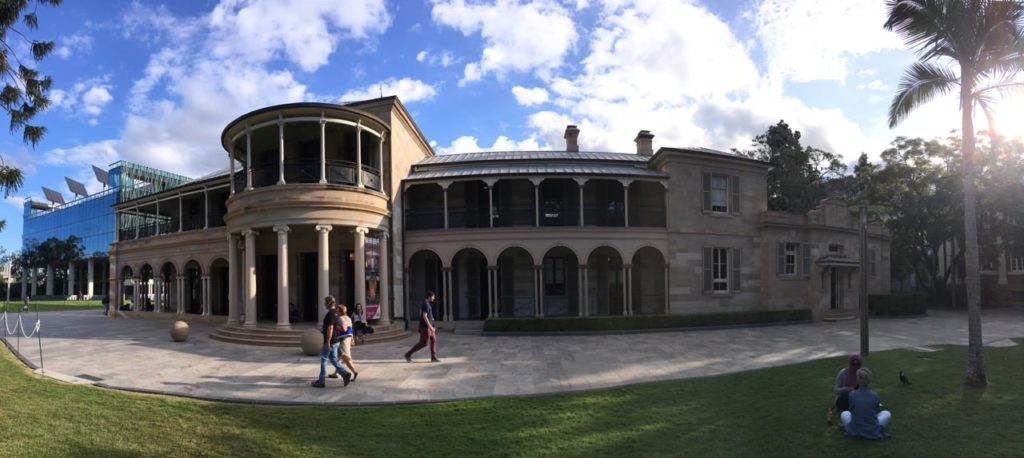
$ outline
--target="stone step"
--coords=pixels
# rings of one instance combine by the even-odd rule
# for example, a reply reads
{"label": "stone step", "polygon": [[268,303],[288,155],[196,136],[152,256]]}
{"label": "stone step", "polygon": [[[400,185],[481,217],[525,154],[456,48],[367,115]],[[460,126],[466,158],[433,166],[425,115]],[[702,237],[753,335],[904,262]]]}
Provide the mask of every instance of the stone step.
{"label": "stone step", "polygon": [[[299,347],[302,335],[307,329],[318,329],[313,327],[303,327],[299,329],[279,330],[272,328],[245,328],[233,326],[221,326],[213,331],[210,335],[212,339],[224,342],[247,345],[260,346],[293,347]],[[404,323],[395,323],[385,326],[374,326],[375,333],[366,336],[363,344],[386,342],[405,339],[408,335],[404,328]]]}
{"label": "stone step", "polygon": [[454,324],[454,334],[459,335],[480,335],[483,331],[484,325],[484,321],[456,321]]}
{"label": "stone step", "polygon": [[219,335],[216,333],[212,333],[208,336],[212,339],[224,342],[236,344],[255,346],[284,347],[299,348],[299,341],[280,341],[251,338],[240,338],[223,335]]}
{"label": "stone step", "polygon": [[852,313],[829,313],[822,316],[823,321],[835,322],[836,321],[847,321],[856,320],[857,318],[856,314]]}

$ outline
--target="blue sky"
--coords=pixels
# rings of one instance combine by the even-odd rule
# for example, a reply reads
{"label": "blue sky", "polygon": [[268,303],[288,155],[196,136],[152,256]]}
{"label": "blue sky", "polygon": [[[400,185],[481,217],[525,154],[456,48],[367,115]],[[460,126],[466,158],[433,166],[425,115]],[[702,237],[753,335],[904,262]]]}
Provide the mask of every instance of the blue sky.
{"label": "blue sky", "polygon": [[[566,123],[581,125],[580,144],[584,150],[631,151],[637,130],[652,130],[656,149],[663,146],[747,147],[751,138],[782,118],[804,134],[804,143],[835,152],[852,162],[863,151],[875,158],[896,135],[942,136],[960,123],[955,100],[942,98],[924,107],[895,131],[885,124],[886,109],[903,71],[915,59],[894,34],[883,31],[884,1],[820,2],[816,0],[709,1],[665,0],[435,0],[238,0],[170,2],[107,0],[100,2],[69,1],[57,8],[40,7],[38,38],[55,40],[57,50],[37,67],[54,78],[53,107],[37,119],[50,129],[36,149],[27,148],[17,135],[0,136],[0,155],[26,170],[25,187],[0,208],[8,227],[0,235],[0,245],[9,250],[20,247],[22,199],[42,196],[41,185],[67,192],[64,175],[85,182],[92,191],[100,188],[89,167],[125,159],[197,177],[228,164],[218,138],[225,123],[248,111],[272,104],[305,101],[335,102],[398,94],[439,154],[484,150],[564,148],[562,136]],[[1008,102],[1003,118],[1019,115]]]}

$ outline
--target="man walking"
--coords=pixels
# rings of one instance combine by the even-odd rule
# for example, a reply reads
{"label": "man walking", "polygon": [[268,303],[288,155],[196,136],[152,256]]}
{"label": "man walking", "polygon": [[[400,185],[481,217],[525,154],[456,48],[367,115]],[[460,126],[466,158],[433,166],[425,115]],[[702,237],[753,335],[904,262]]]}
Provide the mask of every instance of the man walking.
{"label": "man walking", "polygon": [[420,320],[419,325],[420,339],[404,356],[407,362],[412,362],[412,354],[425,347],[429,343],[432,363],[437,363],[442,362],[437,358],[436,343],[436,330],[434,324],[434,318],[432,312],[432,304],[435,299],[435,294],[432,290],[427,292],[420,310]]}
{"label": "man walking", "polygon": [[324,338],[320,354],[321,360],[319,376],[317,381],[312,382],[313,387],[321,388],[325,387],[325,380],[328,362],[334,366],[342,377],[344,386],[347,386],[350,382],[351,376],[338,361],[338,351],[342,336],[340,331],[342,330],[340,317],[335,309],[336,305],[334,296],[327,296],[324,300],[324,306],[327,311],[323,321],[322,330]]}

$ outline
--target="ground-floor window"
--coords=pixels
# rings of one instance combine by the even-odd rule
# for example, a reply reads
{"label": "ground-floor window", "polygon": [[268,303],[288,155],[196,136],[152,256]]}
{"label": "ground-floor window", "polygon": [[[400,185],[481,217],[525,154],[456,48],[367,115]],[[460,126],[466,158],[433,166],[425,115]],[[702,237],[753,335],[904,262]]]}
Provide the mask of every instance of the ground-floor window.
{"label": "ground-floor window", "polygon": [[556,296],[564,296],[566,292],[565,269],[565,259],[560,257],[550,257],[544,259],[544,290],[547,295]]}

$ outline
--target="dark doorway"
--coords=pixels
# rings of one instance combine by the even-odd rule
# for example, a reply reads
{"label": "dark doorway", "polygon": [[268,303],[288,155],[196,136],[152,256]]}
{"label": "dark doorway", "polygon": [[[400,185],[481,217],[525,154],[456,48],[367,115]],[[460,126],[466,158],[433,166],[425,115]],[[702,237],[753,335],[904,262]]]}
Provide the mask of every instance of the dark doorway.
{"label": "dark doorway", "polygon": [[300,302],[299,307],[300,321],[316,321],[317,315],[317,307],[319,306],[321,298],[318,298],[318,282],[317,253],[301,253],[299,262],[300,264],[300,277],[298,282],[300,290],[298,295]]}
{"label": "dark doorway", "polygon": [[277,255],[262,255],[257,257],[256,270],[256,277],[257,320],[277,320],[277,313],[276,309],[278,281],[277,260]]}

